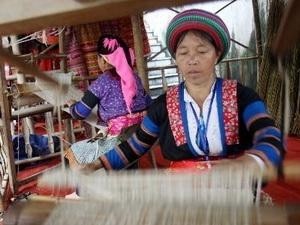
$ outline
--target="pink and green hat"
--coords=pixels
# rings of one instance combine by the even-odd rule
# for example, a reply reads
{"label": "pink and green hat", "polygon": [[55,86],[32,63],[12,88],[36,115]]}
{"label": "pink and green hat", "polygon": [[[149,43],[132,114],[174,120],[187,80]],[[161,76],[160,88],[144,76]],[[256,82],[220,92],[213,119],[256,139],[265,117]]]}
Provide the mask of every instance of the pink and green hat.
{"label": "pink and green hat", "polygon": [[221,51],[221,55],[218,61],[220,61],[224,58],[228,51],[230,46],[230,36],[227,28],[225,24],[221,18],[214,14],[203,10],[197,9],[187,10],[182,12],[178,14],[172,19],[167,28],[166,37],[166,41],[167,47],[169,51],[173,58],[175,58],[175,53],[179,39],[183,32],[190,30],[198,30],[202,31],[206,33],[213,39],[215,43],[217,48]]}

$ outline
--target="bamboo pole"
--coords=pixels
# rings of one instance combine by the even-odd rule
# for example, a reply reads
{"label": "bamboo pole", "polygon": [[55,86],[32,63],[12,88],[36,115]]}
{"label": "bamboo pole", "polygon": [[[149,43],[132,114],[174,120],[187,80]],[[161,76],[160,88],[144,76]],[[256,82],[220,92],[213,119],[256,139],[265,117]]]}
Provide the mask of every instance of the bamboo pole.
{"label": "bamboo pole", "polygon": [[143,47],[143,42],[141,28],[141,24],[142,22],[140,17],[137,13],[137,15],[131,16],[132,30],[133,31],[134,45],[136,57],[136,61],[137,69],[138,73],[141,78],[143,85],[146,91],[149,92],[149,82],[148,77],[146,73],[146,66],[144,58]]}

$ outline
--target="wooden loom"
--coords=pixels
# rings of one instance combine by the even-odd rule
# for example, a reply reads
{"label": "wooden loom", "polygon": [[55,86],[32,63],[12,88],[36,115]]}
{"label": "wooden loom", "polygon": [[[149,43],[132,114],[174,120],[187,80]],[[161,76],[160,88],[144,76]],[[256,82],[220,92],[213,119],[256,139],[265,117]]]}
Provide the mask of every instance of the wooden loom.
{"label": "wooden loom", "polygon": [[[62,111],[69,113],[69,108],[65,106],[68,100],[72,99],[78,101],[80,100],[83,95],[82,91],[73,87],[73,83],[78,81],[92,79],[96,77],[87,77],[81,78],[72,73],[67,73],[55,72],[50,74],[46,73],[48,77],[53,78],[50,82],[41,78],[37,78],[35,82],[29,82],[21,84],[16,84],[12,86],[11,90],[11,94],[13,97],[12,105],[16,108],[26,105],[41,102],[41,100],[45,100],[49,104],[38,105],[32,108],[26,108],[21,110],[17,110],[12,113],[12,118],[21,118],[36,112],[37,110],[43,112],[54,109],[54,107],[62,107]],[[85,121],[92,126],[100,129],[104,129],[104,127],[97,124],[98,118],[97,114],[97,110],[98,109],[94,108],[89,117]]]}
{"label": "wooden loom", "polygon": [[[99,21],[128,15],[132,15],[132,24],[135,31],[133,34],[135,44],[138,51],[142,43],[138,19],[137,13],[140,13],[145,10],[151,10],[157,8],[196,2],[195,0],[175,1],[171,0],[163,1],[147,1],[131,0],[127,1],[121,0],[103,0],[75,1],[77,0],[64,1],[63,8],[60,0],[48,0],[41,2],[37,2],[33,0],[26,0],[21,2],[17,0],[6,0],[1,2],[0,35],[6,35],[30,32],[52,26],[58,27],[62,25],[72,25]],[[11,143],[10,120],[11,122],[10,107],[6,90],[6,82],[3,75],[1,77],[1,84],[0,89],[3,91],[1,96],[0,96],[2,124],[3,129],[4,143],[8,164],[8,170],[6,171],[9,175],[9,185],[14,194],[19,183],[16,179],[16,172],[14,166],[13,148]],[[44,73],[27,65],[18,58],[8,53],[4,49],[0,48],[0,61],[8,63],[16,67],[26,74],[31,74],[42,79],[47,77]],[[148,81],[145,72],[142,51],[136,52],[137,60],[137,67],[142,79],[144,86],[148,87]],[[11,9],[15,11],[11,15]],[[3,69],[0,73],[4,74]],[[40,109],[43,111],[48,109]]]}
{"label": "wooden loom", "polygon": [[[82,197],[78,200],[70,200],[46,197],[34,197],[25,202],[16,202],[12,210],[5,215],[6,225],[21,224],[25,225],[40,224],[49,225],[78,224],[135,225],[141,224],[154,225],[167,225],[171,224],[190,225],[267,225],[297,225],[300,219],[300,205],[290,205],[283,207],[267,205],[253,204],[252,181],[259,181],[262,173],[247,166],[236,164],[231,166],[222,166],[209,171],[204,171],[200,174],[187,172],[179,174],[168,171],[135,171],[111,172],[107,175],[103,173],[97,173],[86,176],[67,172],[63,176],[61,170],[50,172],[40,181],[57,188],[68,185],[74,185],[78,187]],[[297,178],[300,179],[298,171]],[[295,172],[295,167],[291,167]]]}
{"label": "wooden loom", "polygon": [[[46,0],[41,3],[31,0],[26,0],[21,3],[17,0],[9,0],[1,2],[0,17],[0,34],[4,35],[14,33],[20,33],[37,30],[45,27],[62,25],[62,21],[66,24],[73,24],[84,23],[113,18],[116,15],[122,16],[160,7],[165,7],[177,4],[184,4],[202,1],[159,1],[119,0],[113,1],[109,0],[87,1],[81,0],[64,2],[64,7],[61,7],[61,1]],[[23,224],[42,224],[49,213],[65,200],[58,200],[50,201],[34,201],[24,204],[20,203],[20,206],[16,208],[22,212],[17,221],[12,221],[11,224],[15,224],[19,222]],[[298,224],[299,218],[299,207],[294,207],[290,206],[285,208],[268,207],[259,209],[262,213],[261,224]],[[294,36],[296,30],[286,25],[294,23],[285,21],[284,22],[286,26],[282,25],[282,31],[278,37],[282,41],[277,41],[274,48],[275,53],[281,54],[298,40],[293,38],[288,42],[283,42],[286,36]],[[299,2],[294,1],[290,1],[289,12],[296,9],[295,16],[299,11]],[[12,7],[15,11],[14,17],[6,14]],[[7,100],[1,96],[2,106],[7,107]],[[180,215],[182,208],[179,207],[174,209],[175,214]],[[5,143],[10,147],[9,140],[10,136],[6,134],[6,139]],[[84,206],[84,201],[81,205],[79,202],[69,202],[71,204]],[[180,220],[184,217],[178,217],[177,224],[185,224]],[[24,11],[25,5],[35,6]],[[9,55],[5,55],[3,60],[11,59]],[[39,77],[40,73],[31,71],[35,75]],[[11,61],[11,63],[19,62],[15,58]],[[253,209],[253,215],[257,214],[257,209]],[[7,116],[4,114],[2,118],[6,121]],[[20,69],[25,65],[19,64]],[[6,123],[3,128],[10,126]],[[294,21],[298,20],[294,16]],[[298,38],[300,33],[298,29]],[[117,208],[117,205],[111,206]],[[10,175],[14,175],[12,171]],[[47,5],[50,7],[43,7]],[[3,88],[3,82],[1,87]]]}

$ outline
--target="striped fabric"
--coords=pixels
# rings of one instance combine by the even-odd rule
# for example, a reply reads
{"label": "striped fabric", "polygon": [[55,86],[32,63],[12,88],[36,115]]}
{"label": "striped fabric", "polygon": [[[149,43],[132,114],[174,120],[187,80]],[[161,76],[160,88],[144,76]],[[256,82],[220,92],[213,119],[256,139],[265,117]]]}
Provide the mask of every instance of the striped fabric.
{"label": "striped fabric", "polygon": [[71,106],[71,111],[70,109],[71,114],[74,119],[84,119],[88,117],[91,112],[92,109],[82,101],[79,102],[75,105]]}
{"label": "striped fabric", "polygon": [[255,101],[246,107],[243,113],[243,119],[246,126],[249,131],[254,134],[253,145],[252,149],[248,150],[247,152],[255,155],[261,158],[267,165],[271,165],[276,166],[280,164],[281,158],[281,151],[282,145],[281,138],[281,134],[280,130],[275,127],[273,120],[267,112],[265,105],[262,101]]}
{"label": "striped fabric", "polygon": [[154,123],[152,121],[149,117],[146,116],[143,121],[141,125],[137,130],[134,135],[125,142],[116,147],[104,155],[100,156],[100,158],[105,168],[110,169],[114,169],[116,170],[124,168],[129,162],[132,162],[140,158],[140,156],[147,152],[157,139],[159,131],[159,127]]}
{"label": "striped fabric", "polygon": [[120,116],[117,117],[109,120],[108,123],[108,134],[112,135],[113,136],[120,135],[122,131],[124,128],[132,126],[141,122],[146,113],[146,111],[142,111],[142,112],[133,113]]}
{"label": "striped fabric", "polygon": [[230,36],[227,28],[221,18],[214,14],[203,10],[195,9],[190,9],[192,10],[187,10],[180,13],[173,18],[169,24],[167,28],[166,37],[166,43],[169,51],[175,59],[175,54],[178,41],[181,36],[183,32],[190,30],[199,30],[204,32],[208,34],[214,41],[217,47],[221,51],[221,55],[219,59],[220,62],[224,58],[228,51],[230,46]]}
{"label": "striped fabric", "polygon": [[97,75],[101,73],[101,71],[98,65],[97,56],[97,41],[99,37],[101,34],[100,27],[98,23],[91,23],[87,24],[83,24],[75,26],[74,25],[74,30],[76,34],[76,37],[78,37],[79,44],[82,52],[84,61],[87,68],[88,74],[90,76]]}
{"label": "striped fabric", "polygon": [[98,99],[91,91],[87,90],[84,95],[81,101],[77,102],[70,107],[70,111],[71,115],[74,119],[79,119],[81,120],[87,118],[91,112],[93,108],[97,105],[98,101]]}

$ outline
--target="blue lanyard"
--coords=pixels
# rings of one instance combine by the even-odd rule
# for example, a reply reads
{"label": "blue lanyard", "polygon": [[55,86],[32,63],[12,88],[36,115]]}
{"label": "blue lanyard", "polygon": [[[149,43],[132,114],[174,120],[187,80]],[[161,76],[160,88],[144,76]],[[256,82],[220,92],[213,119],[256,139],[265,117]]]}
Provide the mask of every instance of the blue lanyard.
{"label": "blue lanyard", "polygon": [[200,118],[198,119],[196,112],[191,102],[190,103],[194,116],[197,122],[197,127],[196,142],[198,146],[205,154],[205,155],[209,155],[209,144],[207,138],[207,131],[208,123],[210,118],[211,112],[216,90],[216,82],[213,90],[213,94],[210,102],[207,119],[206,124],[206,125],[204,124],[203,111],[200,107]]}

